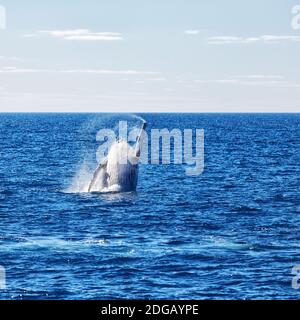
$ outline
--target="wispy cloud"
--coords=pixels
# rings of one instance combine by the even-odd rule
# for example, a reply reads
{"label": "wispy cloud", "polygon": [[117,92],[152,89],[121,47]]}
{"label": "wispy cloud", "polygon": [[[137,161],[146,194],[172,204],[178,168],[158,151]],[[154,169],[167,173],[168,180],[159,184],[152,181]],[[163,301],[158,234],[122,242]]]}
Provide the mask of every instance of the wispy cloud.
{"label": "wispy cloud", "polygon": [[134,70],[120,70],[98,69],[65,69],[61,70],[49,69],[36,69],[28,68],[6,67],[0,67],[0,73],[63,73],[68,74],[75,73],[88,74],[111,75],[129,75],[127,76],[133,75],[131,76],[138,75],[149,75],[154,76],[159,74],[159,72],[152,71]]}
{"label": "wispy cloud", "polygon": [[147,80],[158,82],[166,81],[167,79],[163,77],[159,77],[155,78],[151,78]]}
{"label": "wispy cloud", "polygon": [[235,84],[239,82],[237,79],[208,79],[200,80],[199,79],[195,80],[196,83],[203,84]]}
{"label": "wispy cloud", "polygon": [[281,80],[285,78],[281,75],[269,75],[257,74],[252,74],[254,75],[235,76],[236,79],[256,80]]}
{"label": "wispy cloud", "polygon": [[0,67],[0,73],[34,73],[41,72],[44,70],[40,69],[35,69],[25,68],[9,67]]}
{"label": "wispy cloud", "polygon": [[155,75],[159,74],[159,72],[151,71],[130,70],[116,70],[98,69],[75,69],[71,70],[62,70],[57,72],[70,73],[89,73],[93,74],[112,75]]}
{"label": "wispy cloud", "polygon": [[244,76],[238,76],[230,77],[222,79],[213,79],[195,80],[195,83],[202,84],[209,84],[230,85],[254,86],[280,87],[289,87],[291,88],[300,87],[300,83],[297,83],[286,80],[283,76],[277,75],[248,75]]}
{"label": "wispy cloud", "polygon": [[12,57],[8,56],[0,56],[0,61],[22,61],[22,60],[21,58],[10,56]]}
{"label": "wispy cloud", "polygon": [[66,40],[81,41],[119,41],[124,39],[121,33],[117,32],[94,32],[87,29],[74,29],[72,30],[41,30],[31,34],[26,34],[23,36],[28,38],[37,37],[48,36],[54,38]]}
{"label": "wispy cloud", "polygon": [[268,44],[285,43],[295,43],[300,42],[300,36],[286,35],[261,35],[263,36],[250,37],[228,36],[220,36],[210,37],[207,39],[209,44],[219,45],[230,44],[245,44],[264,43]]}
{"label": "wispy cloud", "polygon": [[188,29],[190,30],[186,30],[185,33],[187,35],[198,35],[200,32],[200,30],[194,29]]}

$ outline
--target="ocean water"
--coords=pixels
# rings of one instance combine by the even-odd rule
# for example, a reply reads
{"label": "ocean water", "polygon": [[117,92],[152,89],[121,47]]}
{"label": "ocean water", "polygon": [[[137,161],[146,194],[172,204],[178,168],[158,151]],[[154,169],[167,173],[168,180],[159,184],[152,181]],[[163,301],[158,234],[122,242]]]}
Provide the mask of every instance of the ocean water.
{"label": "ocean water", "polygon": [[184,165],[141,165],[137,191],[132,193],[78,193],[83,180],[89,179],[91,170],[96,166],[95,153],[99,144],[96,140],[96,132],[103,127],[115,128],[117,119],[134,120],[133,115],[79,114],[0,114],[0,263],[6,270],[6,289],[0,290],[0,299],[223,299],[299,299],[300,292],[292,288],[292,267],[300,264],[300,147],[300,114],[142,114],[149,124],[148,131],[152,128],[203,128],[205,132],[205,168],[202,175],[196,177],[186,176]]}

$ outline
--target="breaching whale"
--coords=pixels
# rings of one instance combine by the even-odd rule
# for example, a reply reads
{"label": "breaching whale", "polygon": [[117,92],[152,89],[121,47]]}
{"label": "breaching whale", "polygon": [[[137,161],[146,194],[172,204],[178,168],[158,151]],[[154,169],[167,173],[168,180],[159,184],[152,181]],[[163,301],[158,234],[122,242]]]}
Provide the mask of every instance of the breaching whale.
{"label": "breaching whale", "polygon": [[132,147],[123,139],[118,140],[112,145],[107,156],[98,166],[94,173],[88,188],[88,192],[126,192],[135,191],[136,189],[138,178],[138,167],[141,151],[144,130],[146,129],[147,123],[143,122],[142,126],[134,147]]}

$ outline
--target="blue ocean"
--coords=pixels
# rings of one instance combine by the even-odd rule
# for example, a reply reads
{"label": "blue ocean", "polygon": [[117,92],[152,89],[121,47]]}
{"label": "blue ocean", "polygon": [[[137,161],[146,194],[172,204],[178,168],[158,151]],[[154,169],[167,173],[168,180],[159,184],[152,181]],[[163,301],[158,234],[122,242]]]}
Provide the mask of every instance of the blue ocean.
{"label": "blue ocean", "polygon": [[0,114],[0,265],[6,270],[6,287],[0,290],[0,299],[299,299],[300,291],[292,288],[292,268],[300,263],[300,147],[300,114],[141,114],[148,124],[147,132],[154,128],[205,129],[205,171],[199,176],[186,176],[184,164],[141,164],[137,191],[128,193],[92,193],[76,192],[75,186],[84,176],[84,168],[96,166],[96,152],[99,145],[95,137],[100,128],[114,128],[119,120],[133,121],[134,116],[127,114]]}

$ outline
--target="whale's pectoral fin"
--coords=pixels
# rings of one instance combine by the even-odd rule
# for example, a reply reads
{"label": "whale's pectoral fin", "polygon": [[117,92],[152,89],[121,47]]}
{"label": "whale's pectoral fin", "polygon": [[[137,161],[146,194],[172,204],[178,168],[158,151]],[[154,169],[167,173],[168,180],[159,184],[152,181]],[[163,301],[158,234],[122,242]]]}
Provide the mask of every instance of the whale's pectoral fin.
{"label": "whale's pectoral fin", "polygon": [[106,169],[107,165],[107,159],[105,159],[102,163],[101,162],[95,171],[93,175],[93,177],[90,183],[88,188],[88,192],[90,192],[96,181],[97,181],[98,177],[99,174],[102,169]]}

